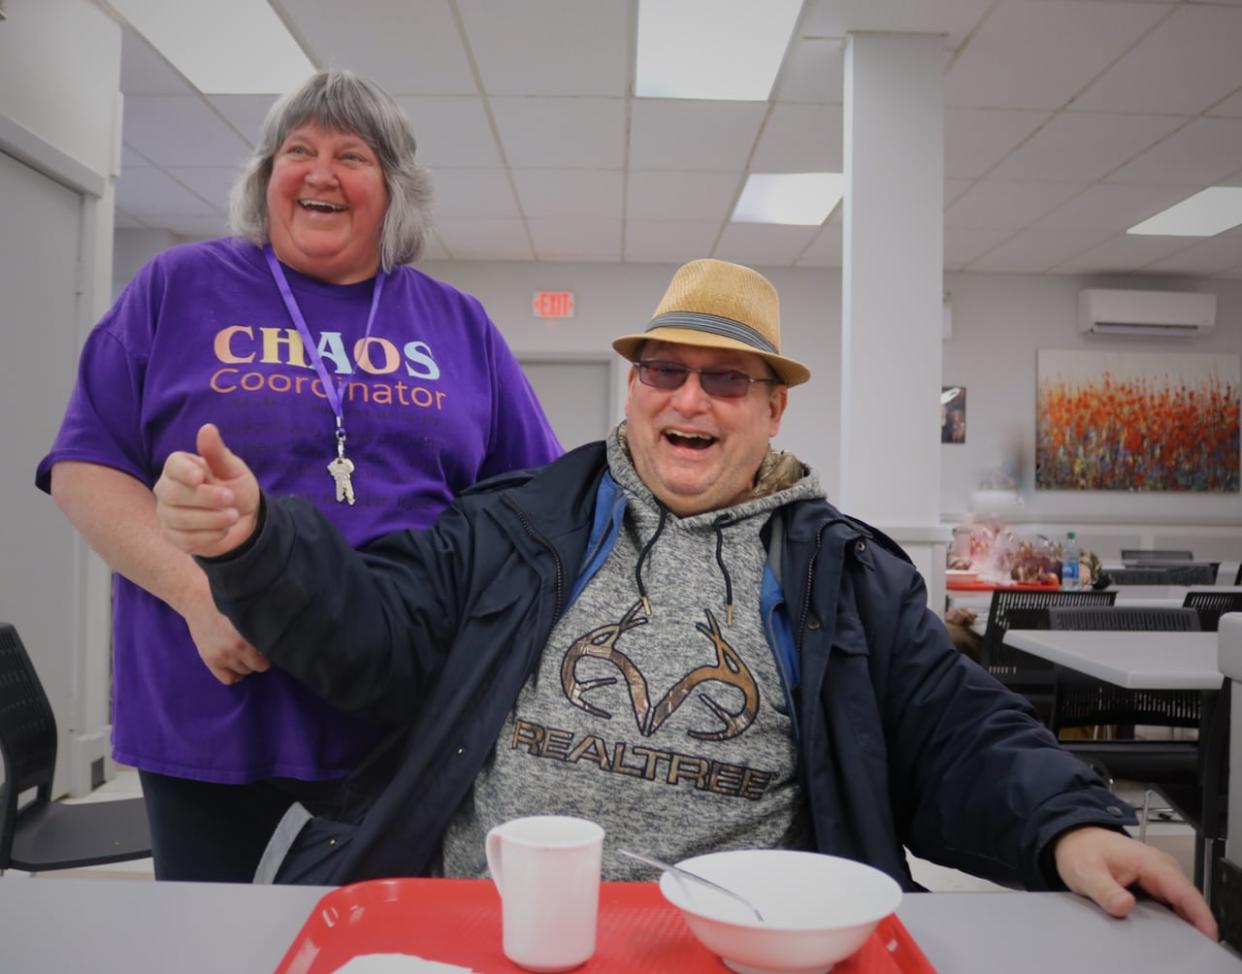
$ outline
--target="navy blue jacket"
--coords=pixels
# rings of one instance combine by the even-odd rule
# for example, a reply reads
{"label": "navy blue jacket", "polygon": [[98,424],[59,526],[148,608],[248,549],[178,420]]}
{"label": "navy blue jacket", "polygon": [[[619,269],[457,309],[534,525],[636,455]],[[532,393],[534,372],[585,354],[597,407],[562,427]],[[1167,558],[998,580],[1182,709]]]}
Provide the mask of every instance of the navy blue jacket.
{"label": "navy blue jacket", "polygon": [[[522,686],[536,668],[552,630],[624,502],[598,504],[609,492],[603,443],[581,447],[546,467],[496,478],[462,495],[430,531],[393,534],[355,553],[311,505],[294,498],[268,502],[261,529],[249,545],[229,558],[204,562],[218,604],[255,647],[332,702],[394,725],[394,737],[347,783],[338,809],[308,822],[280,868],[277,881],[334,884],[376,877],[426,874],[437,867],[444,830],[490,754]],[[810,806],[816,849],[873,864],[912,889],[902,845],[920,856],[1004,883],[1042,889],[1058,885],[1047,854],[1052,838],[1082,823],[1115,827],[1133,817],[1086,766],[1058,746],[1027,705],[954,649],[940,621],[927,609],[924,583],[897,546],[819,500],[792,503],[769,523],[770,589],[780,579],[768,633],[796,664],[788,691],[795,707],[800,776]]]}

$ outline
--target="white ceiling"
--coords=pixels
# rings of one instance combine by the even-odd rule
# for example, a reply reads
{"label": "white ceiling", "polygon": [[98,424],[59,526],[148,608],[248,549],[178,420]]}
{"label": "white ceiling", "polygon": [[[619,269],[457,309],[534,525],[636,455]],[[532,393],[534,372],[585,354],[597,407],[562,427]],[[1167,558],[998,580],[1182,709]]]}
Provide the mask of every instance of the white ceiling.
{"label": "white ceiling", "polygon": [[[347,67],[378,80],[406,106],[436,185],[435,236],[427,256],[458,259],[677,261],[708,255],[768,266],[840,266],[842,251],[840,209],[820,228],[730,224],[727,220],[748,172],[842,170],[843,38],[848,31],[913,31],[945,34],[945,269],[1042,273],[1140,272],[1242,279],[1242,227],[1213,238],[1132,237],[1123,230],[1208,185],[1242,185],[1242,0],[808,0],[768,103],[651,100],[632,98],[636,0],[270,0],[318,66]],[[124,158],[118,189],[117,227],[166,229],[188,237],[224,233],[227,191],[274,96],[202,96],[128,27],[123,50]]]}

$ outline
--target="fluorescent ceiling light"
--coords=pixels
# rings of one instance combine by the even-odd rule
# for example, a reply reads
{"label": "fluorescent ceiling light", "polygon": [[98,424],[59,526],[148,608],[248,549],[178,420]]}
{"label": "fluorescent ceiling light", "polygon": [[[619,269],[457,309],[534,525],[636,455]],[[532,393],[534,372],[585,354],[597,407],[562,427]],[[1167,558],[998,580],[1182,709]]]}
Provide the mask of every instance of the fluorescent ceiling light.
{"label": "fluorescent ceiling light", "polygon": [[750,174],[731,218],[735,222],[798,225],[818,225],[824,222],[842,198],[844,187],[843,173],[800,173],[796,174]]}
{"label": "fluorescent ceiling light", "polygon": [[200,91],[206,94],[281,94],[295,89],[316,69],[266,0],[109,0],[110,5]]}
{"label": "fluorescent ceiling light", "polygon": [[1198,236],[1206,237],[1215,235],[1242,223],[1242,188],[1232,187],[1209,187],[1154,216],[1128,229],[1127,233],[1137,235]]}
{"label": "fluorescent ceiling light", "polygon": [[639,0],[635,95],[639,97],[760,101],[768,99],[802,5],[802,0]]}

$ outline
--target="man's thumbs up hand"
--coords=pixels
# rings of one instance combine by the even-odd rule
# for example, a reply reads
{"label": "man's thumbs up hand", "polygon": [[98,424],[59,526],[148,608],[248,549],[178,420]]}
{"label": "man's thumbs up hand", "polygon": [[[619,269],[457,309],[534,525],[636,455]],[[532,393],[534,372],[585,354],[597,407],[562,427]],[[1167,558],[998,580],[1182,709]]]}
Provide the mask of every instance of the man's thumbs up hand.
{"label": "man's thumbs up hand", "polygon": [[228,553],[246,541],[255,531],[260,500],[260,489],[255,477],[243,460],[229,450],[215,424],[205,424],[198,430],[195,453],[177,451],[168,456],[162,474],[154,489],[157,514],[165,535],[172,544],[189,554],[212,557]]}

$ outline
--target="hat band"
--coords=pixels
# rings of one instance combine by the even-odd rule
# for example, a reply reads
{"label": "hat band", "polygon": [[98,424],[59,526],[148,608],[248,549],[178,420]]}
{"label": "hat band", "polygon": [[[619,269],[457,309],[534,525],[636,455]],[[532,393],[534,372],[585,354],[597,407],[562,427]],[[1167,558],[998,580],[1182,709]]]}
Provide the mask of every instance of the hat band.
{"label": "hat band", "polygon": [[646,330],[647,333],[660,328],[678,328],[703,332],[734,340],[767,353],[779,354],[778,349],[755,329],[729,318],[696,312],[672,312],[653,318]]}

